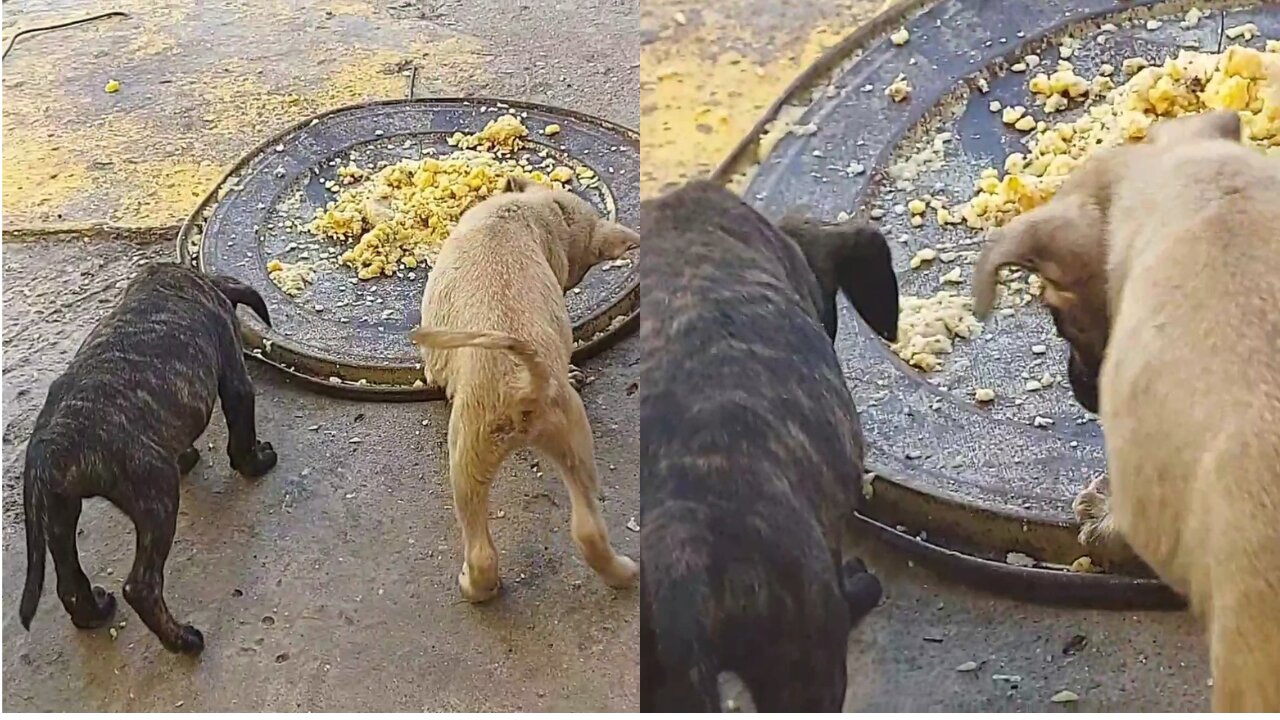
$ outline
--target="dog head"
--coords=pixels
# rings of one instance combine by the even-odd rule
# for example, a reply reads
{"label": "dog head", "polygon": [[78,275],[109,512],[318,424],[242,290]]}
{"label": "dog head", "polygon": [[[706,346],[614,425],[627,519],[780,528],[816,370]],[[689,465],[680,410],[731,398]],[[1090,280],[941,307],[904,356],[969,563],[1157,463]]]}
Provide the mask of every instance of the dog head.
{"label": "dog head", "polygon": [[1147,142],[1154,146],[1173,147],[1206,141],[1223,140],[1239,144],[1242,136],[1242,123],[1239,115],[1236,111],[1220,110],[1168,120],[1155,125],[1149,132]]}
{"label": "dog head", "polygon": [[569,266],[563,288],[568,289],[577,285],[591,268],[598,263],[619,258],[628,251],[639,246],[639,233],[620,224],[600,217],[592,205],[572,192],[552,189],[523,178],[508,176],[502,192],[527,195],[531,201],[543,204],[557,213],[567,232],[555,234]]}
{"label": "dog head", "polygon": [[836,292],[842,290],[859,314],[878,335],[892,342],[896,340],[899,311],[899,291],[888,245],[882,234],[874,228],[854,221],[826,224],[793,211],[779,221],[778,228],[799,246],[818,283],[820,294],[820,319],[828,335],[834,340],[837,331]]}
{"label": "dog head", "polygon": [[985,319],[994,305],[998,272],[1004,266],[1016,266],[1038,274],[1043,282],[1042,302],[1048,307],[1059,334],[1071,347],[1067,373],[1077,402],[1092,412],[1098,412],[1098,376],[1109,333],[1106,276],[1106,228],[1113,157],[1097,157],[1084,164],[1048,203],[1014,219],[1006,226],[991,232],[976,265],[974,275],[975,315]]}
{"label": "dog head", "polygon": [[1241,122],[1237,112],[1219,111],[1165,121],[1154,127],[1144,143],[1101,151],[1075,171],[1050,202],[1017,218],[1003,228],[991,232],[974,273],[975,314],[984,318],[993,307],[998,271],[1005,266],[1016,266],[1039,274],[1044,283],[1043,302],[1048,306],[1059,334],[1070,344],[1068,375],[1077,402],[1092,412],[1099,412],[1098,377],[1109,337],[1110,319],[1108,303],[1108,241],[1113,193],[1120,179],[1131,177],[1138,182],[1159,182],[1142,168],[1146,160],[1186,147],[1211,142],[1241,142]]}

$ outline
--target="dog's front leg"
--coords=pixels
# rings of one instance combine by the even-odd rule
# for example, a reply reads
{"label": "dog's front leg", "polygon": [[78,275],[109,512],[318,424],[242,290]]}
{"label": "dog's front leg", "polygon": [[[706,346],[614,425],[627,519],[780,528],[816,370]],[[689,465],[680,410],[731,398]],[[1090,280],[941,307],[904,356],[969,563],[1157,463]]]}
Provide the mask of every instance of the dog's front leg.
{"label": "dog's front leg", "polygon": [[1109,511],[1109,503],[1108,499],[1109,485],[1108,475],[1103,474],[1094,478],[1085,489],[1080,492],[1073,501],[1073,510],[1080,524],[1078,539],[1082,545],[1093,546],[1107,542],[1116,532],[1113,519]]}
{"label": "dog's front leg", "polygon": [[241,360],[237,357],[235,363],[230,363],[219,383],[219,394],[228,427],[228,453],[232,467],[246,477],[259,477],[273,468],[277,462],[277,456],[270,443],[258,441],[256,430],[254,389]]}

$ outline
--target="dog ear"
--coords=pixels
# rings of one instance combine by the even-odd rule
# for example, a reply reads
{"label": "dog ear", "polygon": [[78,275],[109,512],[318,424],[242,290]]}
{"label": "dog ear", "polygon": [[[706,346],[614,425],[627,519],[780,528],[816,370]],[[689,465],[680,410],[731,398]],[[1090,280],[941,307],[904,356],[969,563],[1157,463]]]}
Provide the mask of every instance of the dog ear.
{"label": "dog ear", "polygon": [[640,239],[639,233],[625,226],[615,222],[603,219],[598,219],[592,231],[593,240],[599,259],[614,259],[618,258],[631,249],[639,247]]}
{"label": "dog ear", "polygon": [[1105,247],[1101,209],[1086,200],[1073,197],[1053,201],[1013,220],[1009,225],[991,232],[977,261],[973,277],[974,291],[974,314],[981,319],[987,317],[994,306],[998,272],[1004,266],[1016,266],[1039,274],[1045,285],[1044,302],[1057,310],[1068,310],[1081,292],[1105,292]]}
{"label": "dog ear", "polygon": [[822,322],[829,335],[834,338],[836,330],[835,294],[838,289],[844,293],[858,313],[879,336],[892,342],[896,339],[899,314],[899,290],[889,247],[883,235],[875,228],[855,222],[825,225],[800,217],[792,211],[779,222],[779,228],[798,244],[818,282],[822,297]]}
{"label": "dog ear", "polygon": [[524,192],[531,188],[535,183],[529,179],[513,175],[507,175],[499,192],[514,192],[519,193]]}

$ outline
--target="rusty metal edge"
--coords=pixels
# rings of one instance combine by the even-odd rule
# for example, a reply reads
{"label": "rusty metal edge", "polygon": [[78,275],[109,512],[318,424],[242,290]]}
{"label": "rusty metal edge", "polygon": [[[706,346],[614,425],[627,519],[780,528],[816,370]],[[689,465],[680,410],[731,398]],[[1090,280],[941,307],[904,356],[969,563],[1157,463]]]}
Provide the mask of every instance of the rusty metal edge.
{"label": "rusty metal edge", "polygon": [[748,152],[756,150],[768,124],[775,120],[780,110],[804,90],[809,88],[859,51],[903,22],[910,15],[936,3],[940,0],[900,0],[886,8],[822,53],[817,59],[792,80],[762,114],[755,124],[711,173],[709,179],[721,185],[729,183],[735,175],[754,163],[744,161]]}
{"label": "rusty metal edge", "polygon": [[1104,574],[1080,573],[1033,567],[1018,567],[969,555],[905,534],[862,514],[855,514],[848,523],[856,530],[916,559],[940,576],[972,589],[1033,603],[1065,607],[1112,610],[1181,610],[1187,607],[1185,599],[1157,580]]}
{"label": "rusty metal edge", "polygon": [[[1100,551],[1105,563],[1121,571],[1139,574],[1077,573],[1014,566],[936,545],[900,532],[867,515],[859,514],[852,521],[894,547],[930,563],[940,574],[964,585],[1031,602],[1103,609],[1177,609],[1185,606],[1185,601],[1157,579],[1153,579],[1127,548]],[[943,494],[923,490],[916,482],[877,473],[877,478],[893,495],[893,503],[871,502],[869,511],[896,515],[906,525],[925,530],[943,514],[950,514],[946,529],[975,546],[982,535],[1011,539],[1015,527],[1022,537],[1008,549],[1024,548],[1060,559],[1068,548],[1066,537],[1074,538],[1074,528],[1034,517],[1020,517],[992,508],[975,506]],[[747,154],[756,150],[768,124],[774,121],[781,109],[845,62],[918,12],[943,0],[899,0],[824,52],[784,89],[708,178],[725,186],[739,173],[751,167]]]}
{"label": "rusty metal edge", "polygon": [[3,243],[21,243],[39,241],[52,237],[65,236],[76,236],[88,240],[104,240],[124,236],[143,244],[152,244],[172,239],[182,226],[174,224],[147,226],[120,225],[108,223],[67,223],[30,226],[6,227],[3,231]]}
{"label": "rusty metal edge", "polygon": [[[409,103],[453,102],[480,103],[562,115],[611,130],[636,143],[640,142],[639,131],[599,117],[578,111],[533,102],[484,97],[415,97],[411,98],[391,98],[344,105],[301,119],[257,144],[241,155],[206,193],[178,229],[175,242],[179,263],[192,265],[189,237],[203,229],[205,211],[217,203],[219,190],[255,157],[287,136],[321,119],[358,108]],[[412,402],[444,399],[442,388],[383,385],[359,385],[349,382],[334,383],[324,378],[298,371],[297,365],[310,362],[337,364],[335,359],[297,356],[292,362],[272,358],[246,347],[244,354],[329,395],[345,398]],[[633,332],[638,326],[639,304],[639,278],[625,286],[618,300],[581,321],[580,326],[583,331],[602,324],[604,328],[591,332],[587,341],[575,348],[572,357],[576,362],[592,357]],[[264,338],[257,332],[241,327],[247,344],[262,345]],[[614,324],[618,317],[625,317],[622,323]]]}

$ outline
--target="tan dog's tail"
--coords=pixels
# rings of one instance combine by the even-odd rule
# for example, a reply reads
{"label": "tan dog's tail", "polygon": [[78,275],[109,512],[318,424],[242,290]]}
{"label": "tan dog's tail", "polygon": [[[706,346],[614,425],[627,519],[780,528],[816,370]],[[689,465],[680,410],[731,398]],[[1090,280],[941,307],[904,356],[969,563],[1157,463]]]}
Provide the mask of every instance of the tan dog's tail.
{"label": "tan dog's tail", "polygon": [[525,368],[530,377],[529,396],[534,398],[543,397],[550,382],[550,370],[530,344],[516,337],[501,332],[483,331],[430,330],[418,328],[409,333],[411,340],[417,345],[437,350],[456,349],[468,347],[505,351],[514,355]]}

